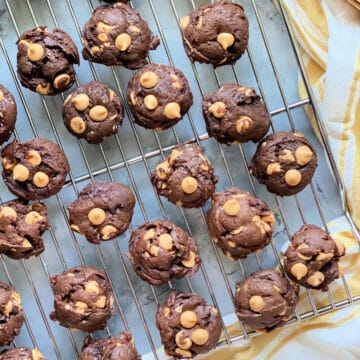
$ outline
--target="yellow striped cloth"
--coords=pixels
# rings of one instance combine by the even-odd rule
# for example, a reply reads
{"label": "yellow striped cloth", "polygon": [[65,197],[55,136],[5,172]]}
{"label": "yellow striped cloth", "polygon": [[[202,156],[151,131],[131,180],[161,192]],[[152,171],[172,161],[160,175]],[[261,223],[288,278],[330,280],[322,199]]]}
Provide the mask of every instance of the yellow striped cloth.
{"label": "yellow striped cloth", "polygon": [[[360,230],[360,10],[360,0],[277,0],[282,2],[284,8],[292,22],[296,37],[301,47],[301,56],[306,67],[306,71],[324,122],[332,151],[346,190],[347,206],[356,225]],[[242,346],[224,348],[199,358],[209,360],[277,359],[281,360],[309,358],[318,360],[333,359],[360,359],[359,335],[360,331],[360,309],[357,304],[337,311],[328,313],[308,320],[300,321],[291,326],[284,327],[244,342]],[[327,225],[333,236],[342,240],[348,252],[341,263],[352,294],[360,295],[360,256],[357,242],[349,228],[346,219],[339,219]],[[331,286],[331,292],[335,301],[347,298],[346,291],[339,281]],[[300,302],[297,308],[300,314],[312,310],[304,288],[300,294]],[[331,304],[326,294],[312,291],[318,309]],[[299,91],[301,96],[307,96],[304,85],[300,80]],[[242,333],[238,325],[230,327],[231,334]],[[310,108],[308,113],[316,131],[316,126]]]}

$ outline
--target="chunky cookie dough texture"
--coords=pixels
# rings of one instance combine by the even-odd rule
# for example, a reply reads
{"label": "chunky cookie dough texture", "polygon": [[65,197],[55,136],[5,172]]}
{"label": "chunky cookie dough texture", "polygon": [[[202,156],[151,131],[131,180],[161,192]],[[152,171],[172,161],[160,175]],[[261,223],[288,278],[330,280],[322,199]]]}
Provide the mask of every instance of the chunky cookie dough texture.
{"label": "chunky cookie dough texture", "polygon": [[47,209],[45,205],[41,203],[34,203],[26,206],[21,200],[14,200],[0,206],[0,253],[5,255],[13,259],[26,259],[32,256],[37,256],[44,251],[44,243],[41,236],[49,227],[47,216]]}
{"label": "chunky cookie dough texture", "polygon": [[86,186],[79,194],[77,200],[70,204],[69,209],[69,220],[72,230],[84,235],[90,243],[98,244],[102,241],[110,240],[123,233],[128,229],[132,218],[135,204],[135,198],[131,190],[126,186],[118,183],[108,182],[99,182],[93,181]]}
{"label": "chunky cookie dough texture", "polygon": [[345,249],[343,244],[338,240],[334,240],[329,233],[316,225],[306,224],[292,236],[289,246],[284,256],[284,267],[287,274],[292,280],[301,285],[308,288],[319,289],[326,292],[330,283],[341,276],[341,269],[338,262],[341,256],[345,255]]}
{"label": "chunky cookie dough texture", "polygon": [[214,92],[204,95],[202,103],[202,107],[207,129],[209,135],[215,138],[218,142],[227,144],[238,143],[243,143],[249,141],[257,142],[263,138],[269,129],[271,122],[271,118],[264,104],[253,88],[245,87],[234,84],[224,84],[221,88]]}
{"label": "chunky cookie dough texture", "polygon": [[14,130],[16,121],[17,113],[17,106],[15,100],[13,96],[5,87],[0,84],[0,146],[9,139]]}
{"label": "chunky cookie dough texture", "polygon": [[136,273],[144,280],[153,285],[159,286],[165,284],[173,278],[179,279],[184,277],[193,275],[199,268],[201,262],[196,241],[184,231],[171,222],[162,220],[158,220],[142,225],[132,232],[129,244],[129,249],[128,256]]}
{"label": "chunky cookie dough texture", "polygon": [[79,138],[83,138],[88,142],[94,144],[100,143],[107,137],[117,133],[119,127],[122,123],[124,113],[122,104],[117,94],[106,85],[97,81],[92,81],[74,90],[65,100],[62,112],[64,123],[69,132]]}
{"label": "chunky cookie dough texture", "polygon": [[176,358],[191,358],[201,353],[204,353],[216,346],[222,331],[221,318],[216,307],[206,304],[206,300],[196,294],[172,290],[166,301],[159,308],[156,317],[156,325],[160,332],[161,340],[167,354]]}
{"label": "chunky cookie dough texture", "polygon": [[37,348],[32,350],[28,348],[24,347],[20,347],[18,348],[10,349],[2,351],[0,355],[0,360],[46,360],[46,359]]}
{"label": "chunky cookie dough texture", "polygon": [[242,191],[235,187],[231,187],[222,192],[217,192],[213,194],[211,207],[208,213],[207,222],[209,231],[211,238],[221,249],[229,259],[234,260],[245,257],[251,253],[260,250],[270,243],[272,236],[275,219],[267,204],[263,201],[254,197],[250,194]]}
{"label": "chunky cookie dough texture", "polygon": [[50,318],[54,321],[59,321],[60,325],[69,328],[92,332],[105,328],[108,319],[114,314],[113,297],[110,293],[111,287],[108,279],[104,271],[90,266],[81,266],[69,269],[58,275],[52,276],[50,280],[54,291],[54,306],[55,310],[50,314]]}
{"label": "chunky cookie dough texture", "polygon": [[213,3],[206,3],[201,5],[188,15],[183,17],[180,21],[180,26],[185,50],[191,62],[197,61],[203,63],[209,63],[218,66],[228,64],[232,64],[242,56],[248,44],[249,34],[249,27],[248,20],[241,5],[233,3],[229,1],[218,1]]}
{"label": "chunky cookie dough texture", "polygon": [[67,175],[69,171],[69,165],[65,155],[58,145],[47,139],[38,138],[25,142],[19,142],[15,140],[4,148],[1,153],[3,170],[2,175],[6,185],[11,193],[24,200],[38,200],[46,198],[59,192],[64,184]]}
{"label": "chunky cookie dough texture", "polygon": [[79,356],[79,360],[141,360],[141,357],[138,353],[135,347],[134,342],[132,335],[129,331],[125,331],[120,333],[118,337],[111,336],[111,337],[106,339],[102,338],[98,339],[94,339],[89,336],[85,338],[83,345],[82,351]]}
{"label": "chunky cookie dough texture", "polygon": [[304,135],[298,132],[275,132],[261,141],[253,158],[249,166],[250,172],[260,183],[265,185],[268,191],[283,196],[296,194],[305,188],[311,181],[318,163],[317,155],[314,148]]}
{"label": "chunky cookie dough texture", "polygon": [[85,25],[82,33],[84,46],[82,52],[84,59],[109,66],[122,65],[130,69],[137,69],[147,64],[147,57],[150,50],[154,50],[160,43],[159,38],[153,35],[146,22],[143,20],[138,12],[127,5],[120,3],[111,4],[98,6],[89,20]]}
{"label": "chunky cookie dough texture", "polygon": [[22,85],[31,90],[43,95],[55,95],[62,92],[70,87],[75,82],[75,73],[73,64],[79,64],[79,56],[77,48],[70,36],[60,29],[56,28],[51,32],[48,31],[46,26],[41,26],[28,31],[22,34],[17,42],[18,51],[17,56],[17,71],[19,79]]}
{"label": "chunky cookie dough texture", "polygon": [[280,326],[293,317],[295,312],[295,308],[298,300],[299,287],[290,283],[286,278],[281,276],[273,269],[261,270],[251,274],[248,278],[241,281],[236,284],[235,302],[238,318],[247,325],[260,330],[271,330],[276,327]]}
{"label": "chunky cookie dough texture", "polygon": [[25,318],[22,305],[20,296],[13,287],[0,281],[0,316],[1,320],[0,333],[0,346],[7,345],[12,342],[15,337],[19,334],[23,323]]}
{"label": "chunky cookie dough texture", "polygon": [[145,66],[133,76],[128,85],[127,94],[127,99],[136,123],[148,129],[164,130],[171,127],[181,120],[184,115],[189,109],[193,103],[193,97],[187,80],[182,72],[176,68],[170,65],[154,64],[150,64]]}
{"label": "chunky cookie dough texture", "polygon": [[218,181],[218,177],[214,174],[214,170],[202,149],[199,145],[191,143],[183,143],[175,146],[168,158],[158,164],[151,176],[151,180],[159,195],[166,197],[173,204],[187,208],[193,208],[202,207],[215,191],[215,185]]}

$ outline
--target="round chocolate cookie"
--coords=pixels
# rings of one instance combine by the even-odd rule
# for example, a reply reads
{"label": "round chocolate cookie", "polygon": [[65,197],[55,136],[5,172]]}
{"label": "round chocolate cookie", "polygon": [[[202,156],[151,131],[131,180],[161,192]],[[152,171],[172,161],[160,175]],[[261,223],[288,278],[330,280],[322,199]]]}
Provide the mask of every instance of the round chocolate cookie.
{"label": "round chocolate cookie", "polygon": [[43,95],[55,95],[71,87],[75,80],[75,72],[72,64],[79,64],[79,56],[77,48],[70,36],[60,29],[56,28],[51,32],[48,31],[46,26],[41,26],[28,31],[22,34],[17,42],[18,51],[17,56],[17,71],[20,82],[24,86]]}
{"label": "round chocolate cookie", "polygon": [[251,174],[256,177],[261,184],[265,184],[267,190],[280,196],[296,194],[302,190],[310,183],[317,166],[317,156],[315,151],[310,142],[300,132],[275,132],[261,141],[253,158],[249,167]]}
{"label": "round chocolate cookie", "polygon": [[67,175],[69,171],[69,165],[65,155],[58,145],[47,139],[39,138],[20,143],[16,140],[6,146],[1,153],[3,170],[2,175],[6,185],[11,192],[18,197],[25,200],[38,200],[46,198],[59,192],[64,184]]}
{"label": "round chocolate cookie", "polygon": [[233,260],[245,257],[251,253],[260,250],[270,243],[272,235],[275,219],[267,204],[263,201],[254,197],[250,194],[242,191],[235,187],[231,187],[223,192],[217,192],[212,195],[212,205],[208,213],[207,222],[209,231],[211,238],[222,250],[227,257]]}
{"label": "round chocolate cookie", "polygon": [[25,319],[20,296],[13,287],[0,281],[0,317],[1,321],[0,332],[0,346],[7,345],[13,341],[14,337],[19,334],[23,323]]}
{"label": "round chocolate cookie", "polygon": [[198,295],[193,293],[189,293],[172,290],[164,304],[160,305],[156,317],[156,325],[160,332],[161,340],[167,355],[179,358],[191,358],[201,353],[205,353],[214,347],[217,343],[221,334],[222,328],[220,315],[215,307],[208,305],[204,299]]}
{"label": "round chocolate cookie", "polygon": [[328,291],[328,284],[341,276],[341,270],[338,262],[341,256],[345,255],[345,249],[343,244],[338,241],[335,242],[328,232],[315,225],[305,224],[292,236],[290,244],[284,256],[284,268],[286,273],[292,280],[301,285],[308,288],[319,289],[323,291]]}
{"label": "round chocolate cookie", "polygon": [[116,3],[111,5],[101,5],[96,8],[92,16],[85,25],[82,33],[84,46],[82,52],[84,59],[109,66],[122,65],[130,69],[139,68],[148,63],[146,59],[150,50],[154,50],[160,43],[159,38],[153,35],[146,22],[143,20],[138,12],[127,5],[120,3]]}
{"label": "round chocolate cookie", "polygon": [[13,96],[5,87],[0,84],[0,146],[9,139],[14,130],[17,114],[17,108],[15,100]]}
{"label": "round chocolate cookie", "polygon": [[293,317],[295,312],[295,308],[298,301],[299,287],[290,283],[286,278],[281,276],[273,269],[260,270],[252,274],[247,278],[236,284],[235,302],[238,318],[247,325],[256,329],[267,330],[271,330],[276,327],[280,326]]}
{"label": "round chocolate cookie", "polygon": [[187,208],[193,208],[202,207],[211,196],[215,190],[215,185],[218,181],[218,177],[214,174],[214,170],[209,161],[204,154],[203,150],[199,145],[191,143],[183,143],[175,146],[169,157],[159,164],[151,176],[151,180],[159,195],[165,196],[173,204]]}
{"label": "round chocolate cookie", "polygon": [[60,275],[51,276],[51,284],[55,293],[54,305],[55,311],[50,314],[51,321],[59,321],[61,326],[91,332],[105,328],[108,319],[114,314],[113,297],[110,293],[111,287],[108,279],[104,271],[90,266],[73,267],[65,271]]}
{"label": "round chocolate cookie", "polygon": [[218,66],[228,64],[232,64],[242,56],[248,44],[249,34],[249,27],[248,20],[241,5],[233,3],[229,1],[219,1],[212,3],[205,3],[180,20],[180,27],[185,50],[191,62],[197,61],[203,63],[209,63]]}
{"label": "round chocolate cookie", "polygon": [[69,220],[72,230],[84,235],[88,241],[95,244],[99,244],[103,240],[109,240],[125,232],[129,227],[133,214],[135,203],[135,198],[131,190],[126,186],[118,183],[108,182],[97,182],[93,181],[86,186],[79,194],[77,200],[70,204],[69,209]]}
{"label": "round chocolate cookie", "polygon": [[31,350],[31,349],[24,347],[20,347],[18,348],[10,349],[2,351],[0,355],[0,360],[46,360],[46,359],[41,353],[38,349]]}
{"label": "round chocolate cookie", "polygon": [[103,338],[95,339],[89,336],[85,338],[83,345],[82,351],[79,356],[78,360],[141,360],[141,357],[138,353],[135,347],[134,342],[132,335],[129,331],[125,331],[120,333],[118,337],[111,336],[110,338],[104,339]]}
{"label": "round chocolate cookie", "polygon": [[127,95],[128,102],[136,123],[148,129],[164,130],[170,128],[178,122],[190,108],[193,102],[193,97],[187,80],[181,71],[170,65],[150,64],[145,66],[138,72],[133,77],[128,84]]}
{"label": "round chocolate cookie", "polygon": [[205,119],[207,131],[209,135],[215,138],[218,142],[227,144],[236,143],[243,143],[249,141],[258,142],[267,132],[271,123],[271,119],[265,105],[261,100],[259,95],[256,94],[254,88],[248,88],[233,84],[224,84],[221,88],[214,92],[204,95],[202,104],[203,114]]}
{"label": "round chocolate cookie", "polygon": [[136,273],[144,280],[153,285],[159,286],[165,284],[173,278],[179,279],[184,277],[193,275],[199,268],[201,262],[196,241],[184,231],[169,221],[158,220],[144,224],[132,232],[129,244],[129,249],[128,256]]}
{"label": "round chocolate cookie", "polygon": [[41,203],[34,203],[30,205],[25,205],[21,200],[15,200],[0,206],[0,253],[1,253],[13,259],[26,259],[32,256],[37,256],[44,251],[44,243],[41,236],[49,227],[47,216],[47,209],[45,205]]}
{"label": "round chocolate cookie", "polygon": [[88,142],[94,144],[100,143],[107,137],[117,133],[118,127],[122,122],[124,114],[123,107],[119,98],[114,91],[108,88],[107,85],[97,81],[92,81],[74,90],[65,100],[62,112],[64,123],[70,133],[79,138],[83,138]]}

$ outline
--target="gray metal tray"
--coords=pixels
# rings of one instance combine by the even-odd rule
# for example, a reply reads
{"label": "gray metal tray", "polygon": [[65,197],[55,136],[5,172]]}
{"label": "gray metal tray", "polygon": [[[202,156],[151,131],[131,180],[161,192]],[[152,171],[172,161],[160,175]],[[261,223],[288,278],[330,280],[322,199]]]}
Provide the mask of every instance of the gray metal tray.
{"label": "gray metal tray", "polygon": [[[172,129],[162,132],[153,132],[134,125],[124,98],[128,81],[134,73],[122,67],[111,68],[82,61],[77,69],[78,85],[96,79],[106,83],[120,95],[125,105],[126,115],[118,134],[108,139],[101,145],[90,145],[73,137],[64,127],[61,112],[64,96],[44,97],[24,89],[16,78],[16,41],[20,33],[39,25],[61,28],[71,35],[77,45],[81,49],[80,31],[99,2],[86,0],[0,0],[0,80],[15,96],[18,106],[18,117],[15,136],[22,141],[36,137],[45,137],[58,142],[65,152],[71,165],[71,173],[63,189],[58,195],[44,201],[48,207],[51,229],[45,235],[46,251],[37,258],[21,261],[0,257],[0,280],[13,284],[21,295],[26,315],[26,323],[13,345],[38,347],[48,359],[76,360],[86,333],[70,331],[49,320],[49,314],[53,308],[53,295],[48,278],[72,266],[88,264],[105,269],[111,281],[115,296],[116,316],[109,321],[106,330],[94,333],[95,338],[129,329],[133,333],[138,350],[147,359],[165,358],[154,319],[158,303],[164,301],[171,287],[196,292],[218,307],[224,321],[224,335],[218,346],[232,344],[258,334],[237,322],[233,302],[234,283],[259,268],[276,267],[279,263],[281,250],[291,234],[305,222],[314,223],[324,227],[330,221],[345,214],[342,189],[323,131],[322,146],[312,130],[305,111],[305,105],[312,106],[311,96],[300,100],[298,93],[298,76],[302,74],[295,42],[291,37],[282,13],[269,0],[241,0],[250,22],[250,39],[247,53],[233,66],[225,66],[214,70],[212,66],[190,63],[184,53],[178,25],[178,20],[204,1],[180,0],[134,0],[130,3],[138,10],[161,40],[161,46],[151,54],[150,62],[170,63],[181,69],[189,80],[194,96],[194,104],[185,118]],[[227,259],[210,241],[205,221],[208,204],[202,209],[180,209],[157,196],[149,180],[149,173],[169,152],[174,145],[190,139],[201,144],[220,178],[216,189],[220,192],[233,185],[250,192],[266,201],[277,216],[273,242],[263,252],[251,255],[245,260],[234,262]],[[235,82],[254,87],[263,97],[272,116],[272,131],[295,129],[305,133],[317,149],[319,156],[319,165],[311,185],[295,197],[279,198],[269,193],[248,175],[247,165],[256,149],[256,144],[223,146],[208,138],[201,112],[201,94],[217,89],[224,82]],[[159,288],[154,288],[139,279],[132,269],[126,255],[130,231],[146,221],[160,218],[170,219],[194,236],[198,242],[203,263],[200,271],[192,278],[180,280]],[[131,229],[115,240],[95,246],[71,231],[67,222],[67,208],[84,186],[93,179],[121,182],[131,187],[135,193],[137,201]],[[317,292],[306,291],[308,310],[298,312],[292,322],[311,317],[360,300],[359,294],[351,293],[344,277],[337,282],[345,288],[346,297],[335,301],[330,288],[321,307],[316,306]],[[0,193],[2,203],[13,198],[1,180]],[[229,331],[226,326],[235,322],[236,331]]]}

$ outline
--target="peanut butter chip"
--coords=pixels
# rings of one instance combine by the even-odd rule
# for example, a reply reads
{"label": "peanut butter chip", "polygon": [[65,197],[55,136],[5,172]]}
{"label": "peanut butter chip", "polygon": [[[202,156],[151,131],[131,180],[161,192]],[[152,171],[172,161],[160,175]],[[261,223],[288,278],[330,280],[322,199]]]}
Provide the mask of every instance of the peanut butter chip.
{"label": "peanut butter chip", "polygon": [[50,180],[48,175],[45,173],[41,171],[39,171],[34,174],[32,182],[37,187],[42,188],[46,187],[49,183]]}
{"label": "peanut butter chip", "polygon": [[94,208],[89,211],[88,216],[89,221],[94,225],[98,225],[102,224],[105,220],[106,216],[106,214],[104,210],[100,208]]}
{"label": "peanut butter chip", "polygon": [[114,237],[118,233],[118,229],[114,226],[110,225],[105,225],[101,230],[100,232],[102,240],[108,240]]}
{"label": "peanut butter chip", "polygon": [[161,180],[164,180],[168,178],[168,174],[170,173],[170,168],[167,161],[164,161],[157,165],[156,170],[156,172],[158,176]]}
{"label": "peanut butter chip", "polygon": [[5,206],[1,208],[0,213],[0,218],[6,217],[10,217],[16,220],[17,216],[17,214],[15,210],[11,207],[7,206]]}
{"label": "peanut butter chip", "polygon": [[222,118],[225,114],[226,110],[226,106],[224,102],[214,102],[208,109],[208,110],[214,117],[218,118]]}
{"label": "peanut butter chip", "polygon": [[108,115],[108,111],[105,106],[100,105],[96,105],[90,109],[89,114],[90,118],[94,121],[100,122],[105,120],[106,119]]}
{"label": "peanut butter chip", "polygon": [[46,84],[44,87],[42,84],[38,84],[35,90],[38,93],[43,95],[47,95],[49,91],[51,85],[49,84],[51,83],[46,83]]}
{"label": "peanut butter chip", "polygon": [[102,297],[101,295],[95,303],[95,305],[99,308],[104,308],[106,304],[106,296],[102,295]]}
{"label": "peanut butter chip", "polygon": [[194,177],[188,176],[182,180],[181,185],[182,190],[187,194],[191,194],[195,192],[197,190],[198,186],[198,181]]}
{"label": "peanut butter chip", "polygon": [[78,300],[75,304],[76,312],[79,313],[83,314],[88,308],[87,304],[83,302],[79,301]]}
{"label": "peanut butter chip", "polygon": [[170,234],[165,233],[160,235],[158,241],[159,239],[159,246],[166,250],[170,251],[173,247],[173,240]]}
{"label": "peanut butter chip", "polygon": [[267,167],[266,171],[267,175],[270,175],[281,172],[281,167],[280,163],[276,162],[272,163],[270,163]]}
{"label": "peanut butter chip", "polygon": [[281,155],[279,155],[279,159],[285,161],[293,162],[295,161],[295,157],[293,156],[292,151],[288,149],[285,149],[283,150]]}
{"label": "peanut butter chip", "polygon": [[183,332],[184,331],[179,331],[175,336],[175,341],[178,347],[185,350],[190,349],[192,345],[192,343],[191,339],[185,336]]}
{"label": "peanut butter chip", "polygon": [[323,283],[325,279],[325,277],[323,273],[319,271],[316,271],[315,273],[308,277],[307,282],[310,285],[314,287],[317,287]]}
{"label": "peanut butter chip", "polygon": [[84,111],[89,106],[90,100],[87,94],[81,93],[77,95],[72,99],[72,103],[73,103],[75,108],[79,111]]}
{"label": "peanut butter chip", "polygon": [[181,118],[181,109],[179,104],[175,102],[171,102],[167,104],[166,105],[163,112],[166,118],[171,119],[177,119]]}
{"label": "peanut butter chip", "polygon": [[158,76],[156,73],[149,71],[147,71],[143,73],[140,78],[140,83],[142,86],[143,87],[148,89],[153,87],[156,86],[159,80]]}
{"label": "peanut butter chip", "polygon": [[98,22],[96,27],[99,32],[107,33],[113,30],[116,26],[109,25],[105,23],[100,21],[101,22]]}
{"label": "peanut butter chip", "polygon": [[141,32],[140,28],[134,25],[131,25],[128,27],[129,31],[136,33],[140,33]]}
{"label": "peanut butter chip", "polygon": [[261,312],[264,306],[264,300],[262,297],[258,295],[253,295],[249,300],[249,305],[251,310],[255,312]]}
{"label": "peanut butter chip", "polygon": [[2,165],[5,170],[13,170],[14,166],[15,168],[15,163],[12,163],[7,157],[3,157],[5,158],[2,158]]}
{"label": "peanut butter chip", "polygon": [[295,151],[295,157],[298,164],[302,166],[308,164],[311,160],[313,156],[313,152],[312,151],[308,146],[304,145],[303,146],[299,146]]}
{"label": "peanut butter chip", "polygon": [[122,51],[126,51],[130,46],[132,41],[130,35],[126,33],[122,33],[118,35],[115,40],[115,46],[118,50]]}
{"label": "peanut butter chip", "polygon": [[2,92],[0,89],[0,100],[1,102],[4,98],[3,90]]}
{"label": "peanut butter chip", "polygon": [[238,201],[235,199],[229,199],[231,200],[227,200],[224,204],[224,213],[230,216],[235,216],[239,213],[240,209],[240,205]]}
{"label": "peanut butter chip", "polygon": [[326,262],[327,262],[333,258],[334,254],[332,253],[324,253],[320,252],[316,257],[316,261],[323,262],[321,261]]}
{"label": "peanut butter chip", "polygon": [[17,164],[13,169],[13,178],[15,181],[24,182],[29,179],[29,169],[25,166],[21,164]]}
{"label": "peanut butter chip", "polygon": [[219,33],[217,36],[217,41],[222,47],[225,51],[231,46],[233,45],[235,40],[234,36],[230,33],[228,33],[222,32],[224,33]]}
{"label": "peanut butter chip", "polygon": [[29,150],[26,156],[26,160],[33,166],[39,166],[42,160],[40,155],[38,151],[34,150]]}
{"label": "peanut butter chip", "polygon": [[84,133],[85,129],[86,129],[86,125],[84,121],[81,117],[76,116],[70,120],[70,127],[75,134],[80,134]]}
{"label": "peanut butter chip", "polygon": [[209,337],[209,333],[207,330],[199,328],[199,329],[194,330],[194,331],[191,336],[192,341],[196,344],[199,345],[203,345],[208,341]]}
{"label": "peanut butter chip", "polygon": [[180,316],[180,324],[185,328],[191,328],[195,326],[197,322],[197,316],[195,312],[191,311],[187,310],[189,311],[184,311]]}
{"label": "peanut butter chip", "polygon": [[308,270],[305,264],[301,263],[295,263],[291,268],[291,272],[295,277],[298,280],[300,280],[307,275],[308,271]]}
{"label": "peanut butter chip", "polygon": [[144,240],[149,240],[154,238],[155,234],[155,229],[152,228],[150,229],[144,234],[143,239]]}
{"label": "peanut butter chip", "polygon": [[96,55],[102,52],[101,48],[98,46],[93,46],[92,48],[91,46],[90,52],[92,55]]}
{"label": "peanut butter chip", "polygon": [[43,216],[39,213],[36,211],[32,211],[27,214],[26,215],[24,219],[26,224],[34,224],[40,222],[43,218]]}
{"label": "peanut butter chip", "polygon": [[97,36],[100,41],[102,42],[106,42],[108,39],[107,34],[105,33],[99,33],[101,34],[97,34],[99,35]]}
{"label": "peanut butter chip", "polygon": [[69,85],[70,81],[71,80],[70,75],[66,74],[61,74],[57,76],[56,77],[53,83],[55,88],[60,90],[63,89]]}
{"label": "peanut butter chip", "polygon": [[149,253],[153,256],[156,256],[154,257],[158,256],[159,251],[159,247],[155,246],[156,245],[151,245],[149,249]]}
{"label": "peanut butter chip", "polygon": [[295,169],[289,169],[285,174],[285,182],[290,186],[297,186],[301,181],[301,172]]}
{"label": "peanut butter chip", "polygon": [[176,348],[175,350],[175,354],[176,353],[180,355],[184,358],[192,358],[192,354],[191,351],[187,350],[179,349],[181,348]]}
{"label": "peanut butter chip", "polygon": [[150,94],[150,95],[145,96],[144,100],[144,104],[147,109],[149,110],[153,110],[157,108],[158,106],[158,101],[156,97],[154,95]]}
{"label": "peanut butter chip", "polygon": [[188,259],[182,259],[181,262],[185,267],[190,268],[194,267],[195,265],[195,260],[196,254],[192,251],[190,251],[190,254]]}
{"label": "peanut butter chip", "polygon": [[251,126],[253,122],[251,118],[247,116],[242,116],[241,118],[236,121],[236,130],[239,134],[243,134],[247,132]]}
{"label": "peanut butter chip", "polygon": [[188,16],[184,16],[180,21],[180,28],[183,30],[189,25],[190,21],[190,16],[186,15]]}
{"label": "peanut butter chip", "polygon": [[33,360],[43,360],[44,358],[44,357],[41,352],[37,349],[33,349],[35,350],[32,350],[32,356]]}
{"label": "peanut butter chip", "polygon": [[173,149],[170,156],[169,161],[169,162],[171,165],[175,163],[176,158],[182,154],[182,152],[176,149]]}
{"label": "peanut butter chip", "polygon": [[86,283],[85,284],[85,292],[97,295],[100,291],[99,284],[98,282],[94,280],[91,280]]}
{"label": "peanut butter chip", "polygon": [[37,43],[32,43],[34,44],[30,44],[30,45],[27,49],[27,56],[31,61],[36,62],[40,61],[43,57],[44,55],[44,51],[43,46]]}

